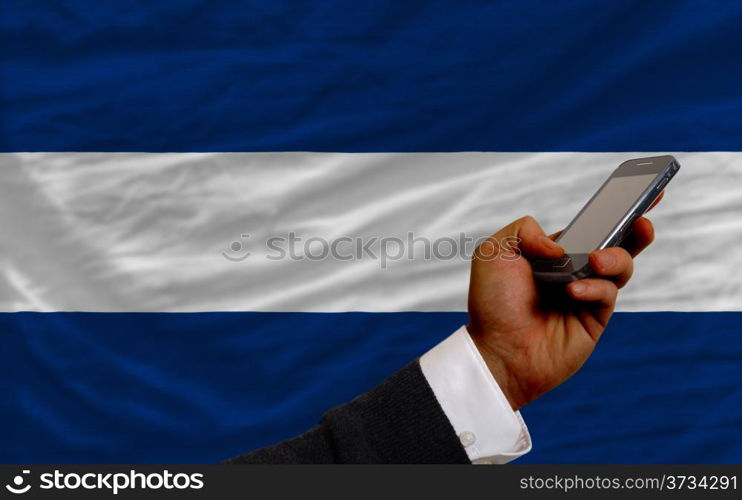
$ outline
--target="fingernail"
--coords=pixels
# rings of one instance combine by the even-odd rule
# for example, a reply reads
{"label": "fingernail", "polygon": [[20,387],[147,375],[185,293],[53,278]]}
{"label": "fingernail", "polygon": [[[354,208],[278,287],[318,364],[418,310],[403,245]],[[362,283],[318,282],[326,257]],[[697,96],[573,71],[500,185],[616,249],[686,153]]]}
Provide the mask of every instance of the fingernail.
{"label": "fingernail", "polygon": [[557,249],[558,245],[552,240],[546,236],[541,236],[540,239],[541,243],[548,248],[552,250]]}
{"label": "fingernail", "polygon": [[596,256],[600,265],[604,268],[609,269],[615,264],[615,257],[610,253],[600,253],[596,255]]}
{"label": "fingernail", "polygon": [[576,282],[571,285],[572,292],[577,295],[581,295],[585,292],[587,288],[585,284],[584,283]]}

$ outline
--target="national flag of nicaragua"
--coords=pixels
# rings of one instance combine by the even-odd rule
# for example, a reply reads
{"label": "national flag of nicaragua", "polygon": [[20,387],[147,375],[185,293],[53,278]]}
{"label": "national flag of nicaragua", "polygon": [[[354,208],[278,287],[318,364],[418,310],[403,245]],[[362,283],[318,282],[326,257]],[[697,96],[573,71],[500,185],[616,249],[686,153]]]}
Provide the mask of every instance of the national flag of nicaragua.
{"label": "national flag of nicaragua", "polygon": [[187,1],[150,3],[79,0],[72,2],[11,2],[3,7],[0,94],[0,336],[2,462],[212,462],[293,436],[314,424],[325,410],[370,388],[465,324],[469,255],[474,242],[525,213],[535,216],[549,233],[565,225],[615,166],[631,157],[673,153],[684,167],[651,217],[657,230],[656,243],[637,259],[634,279],[621,293],[616,313],[592,358],[572,380],[523,409],[535,448],[519,462],[740,462],[742,458],[742,221],[742,91],[741,6],[730,4],[615,2],[598,6],[591,2],[265,2]]}

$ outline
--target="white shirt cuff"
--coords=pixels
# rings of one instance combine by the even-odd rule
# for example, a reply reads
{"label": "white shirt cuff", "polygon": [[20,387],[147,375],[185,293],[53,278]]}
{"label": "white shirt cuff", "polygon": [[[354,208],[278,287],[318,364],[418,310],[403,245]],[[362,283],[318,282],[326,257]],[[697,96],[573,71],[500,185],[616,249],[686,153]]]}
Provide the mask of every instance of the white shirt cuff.
{"label": "white shirt cuff", "polygon": [[531,440],[527,427],[519,412],[513,410],[484,361],[464,325],[463,326],[450,336],[423,355],[420,359],[421,369],[443,410],[458,436],[470,460],[474,463],[503,464],[518,458],[531,450]]}

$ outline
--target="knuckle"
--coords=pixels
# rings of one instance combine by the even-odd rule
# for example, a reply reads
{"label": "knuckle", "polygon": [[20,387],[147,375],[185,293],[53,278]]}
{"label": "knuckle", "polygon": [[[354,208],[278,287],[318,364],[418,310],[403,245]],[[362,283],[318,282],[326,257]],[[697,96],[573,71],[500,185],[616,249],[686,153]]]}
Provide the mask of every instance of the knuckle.
{"label": "knuckle", "polygon": [[519,234],[522,232],[528,234],[532,233],[534,228],[540,228],[540,225],[534,217],[530,215],[525,215],[510,223],[505,231],[509,234]]}
{"label": "knuckle", "polygon": [[521,217],[515,222],[519,222],[521,225],[530,224],[536,223],[536,219],[533,216],[529,215],[525,215]]}
{"label": "knuckle", "polygon": [[475,260],[482,260],[486,261],[491,260],[499,254],[500,248],[499,240],[495,235],[491,235],[479,244],[476,247],[472,259]]}
{"label": "knuckle", "polygon": [[618,291],[618,287],[614,281],[610,280],[602,279],[604,280],[600,280],[600,294],[609,299],[614,299],[617,295]]}
{"label": "knuckle", "polygon": [[633,260],[630,253],[625,248],[619,247],[612,247],[604,250],[613,255],[616,260],[617,265],[622,268],[633,265]]}

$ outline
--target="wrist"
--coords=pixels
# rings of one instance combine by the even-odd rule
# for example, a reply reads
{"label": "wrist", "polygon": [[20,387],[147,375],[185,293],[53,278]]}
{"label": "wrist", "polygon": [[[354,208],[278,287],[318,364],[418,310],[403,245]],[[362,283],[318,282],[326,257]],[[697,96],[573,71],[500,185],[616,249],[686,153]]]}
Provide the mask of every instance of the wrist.
{"label": "wrist", "polygon": [[475,345],[491,374],[507,399],[513,411],[517,411],[527,403],[528,399],[524,397],[517,378],[507,366],[502,357],[498,355],[491,346],[484,341],[483,336],[474,328],[470,325],[467,325],[467,330]]}

